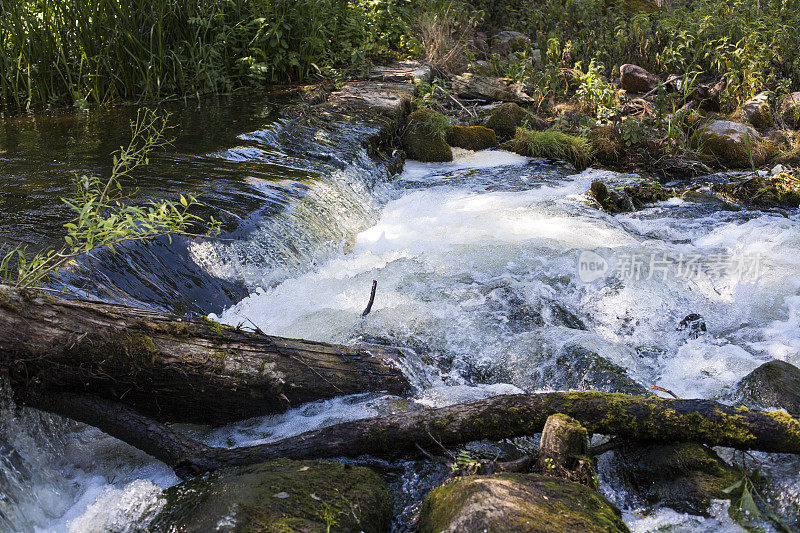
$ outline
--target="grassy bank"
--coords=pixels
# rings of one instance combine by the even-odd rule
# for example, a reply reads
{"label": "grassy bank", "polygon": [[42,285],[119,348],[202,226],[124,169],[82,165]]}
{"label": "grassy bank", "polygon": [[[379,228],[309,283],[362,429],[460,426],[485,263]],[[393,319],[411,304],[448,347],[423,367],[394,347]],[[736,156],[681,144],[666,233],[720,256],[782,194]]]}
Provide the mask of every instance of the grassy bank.
{"label": "grassy bank", "polygon": [[[524,51],[514,61],[495,64],[497,73],[517,78],[536,88],[541,98],[564,99],[570,88],[564,70],[587,72],[593,60],[597,72],[612,78],[622,63],[635,63],[657,74],[673,73],[692,79],[699,71],[714,77],[725,72],[731,76],[722,98],[723,110],[732,110],[743,100],[765,89],[780,93],[800,89],[800,50],[795,41],[800,32],[800,3],[790,0],[665,0],[660,7],[652,0],[545,0],[534,2],[509,0],[185,0],[6,0],[0,8],[0,99],[10,107],[98,103],[223,92],[277,82],[298,82],[320,74],[346,77],[362,71],[371,61],[395,57],[423,57],[451,53],[450,44],[465,36],[464,27],[469,24],[489,34],[501,29],[515,29],[528,34],[542,54],[542,65],[535,69]],[[475,51],[466,46],[463,54],[468,58]]]}
{"label": "grassy bank", "polygon": [[83,104],[224,92],[243,87],[262,86],[267,83],[305,80],[315,73],[358,70],[366,64],[367,58],[410,52],[406,38],[413,0],[6,0],[0,8],[0,97],[8,106]]}

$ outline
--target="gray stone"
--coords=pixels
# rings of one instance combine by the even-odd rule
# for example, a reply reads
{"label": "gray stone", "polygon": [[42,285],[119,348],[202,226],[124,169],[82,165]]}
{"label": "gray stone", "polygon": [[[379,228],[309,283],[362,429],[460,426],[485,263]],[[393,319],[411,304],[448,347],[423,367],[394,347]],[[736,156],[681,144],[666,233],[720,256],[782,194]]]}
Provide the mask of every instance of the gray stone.
{"label": "gray stone", "polygon": [[328,101],[327,105],[340,109],[366,110],[397,119],[401,118],[409,112],[415,89],[412,84],[374,81],[360,81],[345,84],[340,91],[332,93]]}
{"label": "gray stone", "polygon": [[372,68],[369,75],[369,79],[377,81],[405,83],[430,82],[432,78],[432,70],[430,66],[414,61],[403,61],[384,66],[377,66]]}
{"label": "gray stone", "polygon": [[758,129],[766,129],[772,127],[773,123],[772,107],[769,102],[769,98],[767,93],[763,92],[747,101],[742,105],[741,112],[742,118]]}
{"label": "gray stone", "polygon": [[751,156],[753,165],[759,166],[765,162],[766,154],[761,135],[751,126],[737,122],[725,120],[716,120],[700,131],[701,150],[708,155],[714,156],[722,163],[730,167],[746,168],[751,166]]}
{"label": "gray stone", "polygon": [[533,99],[524,92],[524,87],[522,83],[516,82],[509,78],[495,78],[487,76],[482,76],[471,73],[466,73],[459,76],[454,76],[452,80],[453,92],[462,98],[489,101],[497,101],[523,103],[532,103]]}

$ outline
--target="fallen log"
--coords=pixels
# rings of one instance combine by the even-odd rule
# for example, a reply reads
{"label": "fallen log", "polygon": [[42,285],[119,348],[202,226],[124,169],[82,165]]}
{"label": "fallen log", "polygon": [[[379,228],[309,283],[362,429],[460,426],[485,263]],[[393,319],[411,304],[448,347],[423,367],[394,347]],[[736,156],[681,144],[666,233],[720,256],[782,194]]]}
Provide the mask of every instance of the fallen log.
{"label": "fallen log", "polygon": [[548,393],[507,395],[435,409],[424,409],[339,424],[270,443],[230,449],[210,447],[170,433],[172,429],[156,422],[144,422],[127,408],[114,407],[106,401],[65,394],[27,398],[29,405],[86,422],[161,459],[184,477],[223,467],[252,464],[279,457],[295,459],[357,457],[362,455],[391,456],[412,453],[419,447],[454,446],[481,439],[498,440],[541,433],[549,416],[560,413],[574,418],[591,433],[613,435],[634,441],[663,443],[692,442],[743,449],[800,454],[800,422],[784,412],[767,413],[728,406],[709,400],[683,400],[594,392],[555,392]]}
{"label": "fallen log", "polygon": [[404,357],[401,350],[376,346],[351,347],[282,338],[244,331],[208,320],[182,317],[106,303],[64,299],[37,291],[27,291],[0,285],[0,372],[7,374],[14,394],[67,392],[88,393],[125,404],[159,420],[218,424],[286,410],[290,406],[341,395],[384,390],[398,395],[410,387],[397,363]]}

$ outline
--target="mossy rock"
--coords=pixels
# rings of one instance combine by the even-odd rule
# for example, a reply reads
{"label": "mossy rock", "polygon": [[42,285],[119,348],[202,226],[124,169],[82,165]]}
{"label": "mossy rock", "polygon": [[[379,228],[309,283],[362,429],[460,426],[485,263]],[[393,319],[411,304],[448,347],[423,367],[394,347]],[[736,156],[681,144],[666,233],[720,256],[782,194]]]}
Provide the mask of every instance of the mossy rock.
{"label": "mossy rock", "polygon": [[795,129],[800,128],[800,91],[785,96],[782,100],[779,109],[781,118],[786,124]]}
{"label": "mossy rock", "polygon": [[767,93],[761,93],[745,102],[742,106],[739,113],[741,117],[757,129],[762,130],[772,127],[774,123],[772,108],[769,102],[769,97]]}
{"label": "mossy rock", "polygon": [[408,116],[408,123],[403,136],[403,146],[409,158],[424,162],[448,162],[453,160],[452,150],[445,140],[445,136],[450,128],[449,119],[437,112],[429,109],[420,109]]}
{"label": "mossy rock", "polygon": [[697,443],[679,443],[681,444],[634,445],[617,450],[615,461],[623,481],[651,505],[668,507],[678,511],[698,515],[708,515],[711,499],[727,499],[731,497],[722,491],[732,485],[742,477],[738,470],[721,460],[714,451]]}
{"label": "mossy rock", "polygon": [[544,121],[521,107],[518,104],[509,102],[496,107],[491,113],[485,125],[496,133],[498,138],[506,140],[514,137],[517,128],[528,122],[530,126],[536,129],[543,129],[545,125]]}
{"label": "mossy rock", "polygon": [[225,531],[254,533],[313,532],[383,532],[389,527],[392,514],[392,503],[388,488],[381,478],[370,469],[332,462],[300,461],[280,459],[259,464],[222,470],[205,476],[191,479],[165,490],[163,494],[168,502],[147,528],[151,531],[171,531],[194,532],[216,531],[221,521],[227,524]]}
{"label": "mossy rock", "polygon": [[453,147],[457,147],[475,151],[491,148],[497,145],[497,137],[493,129],[482,126],[454,126],[448,134],[447,139],[448,144]]}
{"label": "mossy rock", "polygon": [[800,369],[786,362],[775,360],[763,364],[742,379],[737,386],[738,391],[743,399],[754,403],[765,408],[782,408],[795,417],[800,419]]}
{"label": "mossy rock", "polygon": [[437,533],[444,532],[529,533],[598,532],[608,533],[629,531],[621,518],[620,511],[597,492],[585,486],[558,478],[530,474],[502,475],[464,477],[433,490],[424,501],[420,516],[419,533]]}
{"label": "mossy rock", "polygon": [[678,190],[666,187],[655,181],[643,180],[638,183],[614,189],[609,189],[606,184],[600,181],[594,181],[590,186],[588,196],[596,200],[602,209],[611,214],[634,211],[640,209],[649,204],[669,199],[678,195]]}
{"label": "mossy rock", "polygon": [[743,181],[719,183],[712,185],[712,191],[727,200],[752,207],[765,209],[770,208],[795,208],[800,207],[800,169],[786,170],[775,175],[765,176],[757,174]]}
{"label": "mossy rock", "polygon": [[722,164],[732,168],[746,168],[752,165],[759,167],[766,161],[766,152],[762,138],[758,132],[750,126],[742,123],[724,120],[715,120],[700,131],[700,148],[703,153],[717,158]]}

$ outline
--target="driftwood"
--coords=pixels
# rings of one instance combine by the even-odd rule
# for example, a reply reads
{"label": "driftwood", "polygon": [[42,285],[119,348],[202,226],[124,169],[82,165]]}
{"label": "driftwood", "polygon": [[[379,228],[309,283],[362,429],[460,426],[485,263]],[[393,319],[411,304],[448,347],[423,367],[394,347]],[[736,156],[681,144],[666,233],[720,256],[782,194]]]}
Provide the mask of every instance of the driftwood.
{"label": "driftwood", "polygon": [[15,394],[88,393],[124,404],[159,420],[218,424],[286,410],[290,406],[341,395],[384,390],[398,395],[410,386],[396,363],[403,357],[402,350],[374,346],[350,347],[275,337],[243,331],[207,320],[185,318],[112,304],[63,299],[40,292],[24,291],[0,285],[0,372],[6,374]]}
{"label": "driftwood", "polygon": [[550,393],[507,395],[436,409],[424,409],[338,424],[271,443],[230,449],[209,447],[179,434],[163,424],[142,417],[128,408],[101,399],[71,394],[29,396],[23,399],[29,405],[88,423],[159,458],[184,477],[223,467],[256,463],[279,457],[298,459],[343,457],[357,457],[362,455],[391,456],[414,453],[417,447],[453,446],[482,439],[498,440],[535,434],[542,431],[550,415],[563,413],[578,421],[591,433],[614,435],[630,440],[649,442],[682,442],[691,441],[734,448],[800,454],[800,422],[785,413],[767,413],[726,406],[710,400],[675,400],[597,392],[556,392]]}
{"label": "driftwood", "polygon": [[721,92],[727,87],[728,80],[727,76],[723,76],[715,85],[710,88],[702,87],[694,91],[691,95],[691,100],[685,104],[672,115],[679,122],[694,109],[705,104],[717,101]]}

